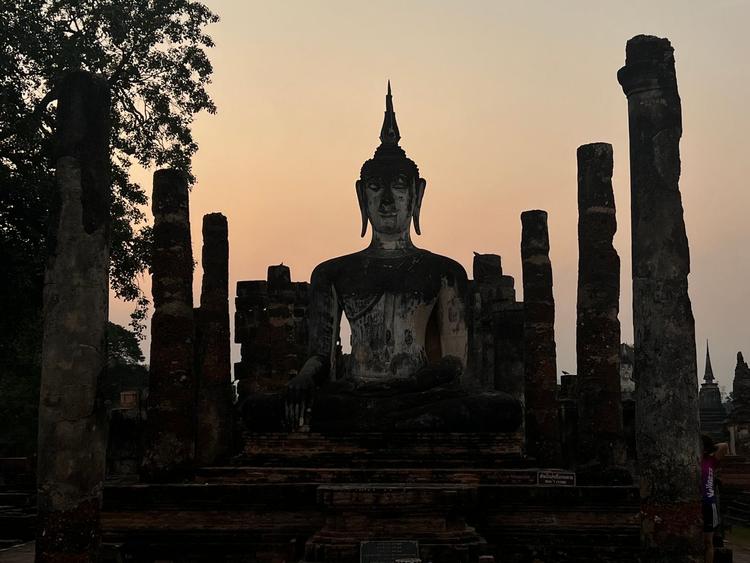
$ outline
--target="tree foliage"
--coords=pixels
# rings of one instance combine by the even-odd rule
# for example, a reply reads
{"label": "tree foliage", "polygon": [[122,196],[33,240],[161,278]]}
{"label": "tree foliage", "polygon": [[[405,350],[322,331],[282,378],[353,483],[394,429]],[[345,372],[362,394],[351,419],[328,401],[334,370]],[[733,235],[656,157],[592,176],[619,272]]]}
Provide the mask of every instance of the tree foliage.
{"label": "tree foliage", "polygon": [[200,2],[181,0],[1,0],[3,18],[0,61],[0,177],[3,183],[2,232],[25,249],[34,248],[43,257],[46,225],[53,176],[52,141],[56,84],[68,70],[85,69],[105,76],[112,93],[112,165],[113,195],[112,286],[119,296],[132,301],[140,296],[134,277],[148,264],[148,233],[141,208],[147,201],[143,188],[130,180],[129,170],[134,161],[144,166],[169,166],[184,170],[190,176],[190,159],[197,149],[190,128],[195,114],[202,111],[213,113],[217,110],[206,89],[213,71],[205,50],[214,44],[203,28],[219,18]]}
{"label": "tree foliage", "polygon": [[22,375],[38,369],[43,278],[48,230],[48,213],[54,192],[54,145],[56,84],[67,71],[81,69],[101,74],[108,80],[112,98],[112,236],[110,282],[117,296],[138,303],[133,326],[140,331],[147,301],[137,285],[137,277],[149,264],[150,234],[142,208],[148,202],[144,189],[130,178],[131,165],[180,168],[193,180],[189,162],[198,147],[190,131],[194,116],[202,110],[212,114],[217,110],[206,89],[213,71],[205,50],[214,44],[204,28],[219,19],[206,6],[195,0],[0,0],[0,261],[3,273],[0,280],[0,305],[3,318],[0,331],[0,379]]}
{"label": "tree foliage", "polygon": [[107,328],[107,343],[108,365],[131,365],[142,364],[145,359],[140,348],[138,336],[132,331],[120,325],[109,322]]}

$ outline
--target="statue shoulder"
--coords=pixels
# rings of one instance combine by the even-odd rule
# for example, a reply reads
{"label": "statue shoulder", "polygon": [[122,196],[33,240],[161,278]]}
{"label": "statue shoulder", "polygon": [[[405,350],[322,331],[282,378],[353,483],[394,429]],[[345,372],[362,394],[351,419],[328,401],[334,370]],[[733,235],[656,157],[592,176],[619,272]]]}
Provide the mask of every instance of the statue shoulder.
{"label": "statue shoulder", "polygon": [[317,265],[313,270],[311,276],[311,282],[312,284],[329,282],[327,283],[333,283],[341,274],[351,270],[357,263],[361,261],[360,253],[354,253],[329,259]]}
{"label": "statue shoulder", "polygon": [[458,262],[448,257],[437,254],[427,251],[423,251],[425,255],[424,259],[430,263],[430,269],[438,273],[450,283],[455,283],[462,287],[468,286],[468,277],[465,268]]}

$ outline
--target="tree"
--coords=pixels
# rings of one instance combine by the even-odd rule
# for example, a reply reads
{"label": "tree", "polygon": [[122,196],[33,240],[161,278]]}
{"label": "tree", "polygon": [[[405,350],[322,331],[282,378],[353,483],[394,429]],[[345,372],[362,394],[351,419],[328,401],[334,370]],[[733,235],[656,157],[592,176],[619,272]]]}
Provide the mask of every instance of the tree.
{"label": "tree", "polygon": [[108,349],[108,365],[135,365],[144,363],[144,357],[140,348],[137,334],[120,325],[110,322],[109,321],[107,329]]}
{"label": "tree", "polygon": [[[137,303],[132,326],[141,332],[147,301],[137,285],[137,276],[148,267],[150,231],[141,208],[148,201],[144,189],[129,178],[131,165],[176,167],[185,171],[192,182],[190,159],[198,148],[190,129],[195,113],[217,110],[206,89],[213,71],[205,51],[214,45],[204,28],[219,19],[206,6],[195,0],[0,0],[0,262],[3,274],[0,278],[0,398],[5,403],[8,397],[36,402],[41,340],[41,300],[48,234],[46,221],[54,199],[54,145],[56,85],[68,71],[82,69],[104,75],[112,93],[112,237],[110,281],[117,296]],[[0,454],[6,440],[0,435]]]}

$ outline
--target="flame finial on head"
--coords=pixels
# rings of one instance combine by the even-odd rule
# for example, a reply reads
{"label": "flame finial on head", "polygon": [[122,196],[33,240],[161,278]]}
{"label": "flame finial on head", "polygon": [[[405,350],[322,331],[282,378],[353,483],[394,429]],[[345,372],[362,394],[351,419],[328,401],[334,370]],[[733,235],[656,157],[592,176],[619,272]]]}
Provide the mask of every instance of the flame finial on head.
{"label": "flame finial on head", "polygon": [[385,145],[386,144],[397,145],[400,139],[400,135],[393,106],[390,79],[388,81],[386,100],[386,107],[383,124],[381,129],[380,138],[381,143]]}
{"label": "flame finial on head", "polygon": [[368,174],[378,175],[404,172],[410,176],[419,177],[418,166],[407,157],[405,151],[399,146],[400,134],[393,105],[390,81],[388,82],[385,113],[380,135],[380,143],[371,159],[365,162],[361,170],[361,178]]}

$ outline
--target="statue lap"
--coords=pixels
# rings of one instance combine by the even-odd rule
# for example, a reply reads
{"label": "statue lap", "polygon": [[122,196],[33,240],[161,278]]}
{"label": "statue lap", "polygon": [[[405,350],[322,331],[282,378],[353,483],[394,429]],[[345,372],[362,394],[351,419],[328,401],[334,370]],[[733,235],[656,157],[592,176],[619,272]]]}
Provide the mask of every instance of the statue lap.
{"label": "statue lap", "polygon": [[314,402],[311,429],[318,432],[331,432],[343,429],[356,432],[376,431],[381,432],[397,431],[434,432],[499,432],[514,431],[519,427],[521,419],[521,407],[517,400],[505,393],[478,389],[467,389],[461,385],[457,374],[442,366],[424,368],[413,378],[382,383],[357,384],[349,379],[331,383],[319,390]]}

